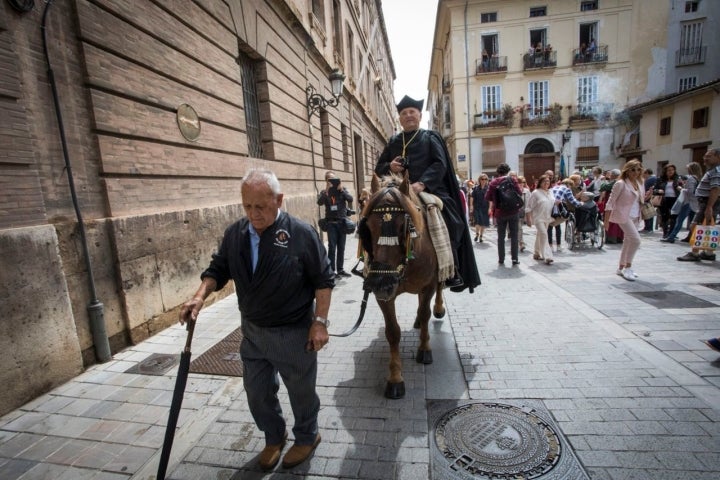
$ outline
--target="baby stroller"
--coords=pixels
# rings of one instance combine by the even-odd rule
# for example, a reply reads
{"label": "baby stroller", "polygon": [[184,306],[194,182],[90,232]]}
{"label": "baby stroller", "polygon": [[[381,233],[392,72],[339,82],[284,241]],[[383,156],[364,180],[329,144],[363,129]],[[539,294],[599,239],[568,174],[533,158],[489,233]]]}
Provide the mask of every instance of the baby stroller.
{"label": "baby stroller", "polygon": [[565,239],[569,249],[571,250],[589,240],[592,246],[597,246],[598,250],[604,246],[605,240],[605,234],[604,225],[599,216],[597,204],[590,198],[580,206],[575,208],[575,213],[571,212],[566,222]]}

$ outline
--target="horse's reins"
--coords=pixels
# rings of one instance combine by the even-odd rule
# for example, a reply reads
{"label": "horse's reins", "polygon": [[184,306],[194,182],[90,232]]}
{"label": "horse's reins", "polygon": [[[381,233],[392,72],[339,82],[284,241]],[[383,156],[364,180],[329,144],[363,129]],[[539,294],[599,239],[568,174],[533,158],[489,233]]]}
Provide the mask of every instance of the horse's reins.
{"label": "horse's reins", "polygon": [[[348,330],[342,333],[338,334],[329,333],[329,336],[338,337],[346,337],[351,335],[358,329],[362,322],[365,313],[370,290],[365,289],[361,304],[361,308],[359,316],[355,324]],[[390,213],[400,211],[405,212],[405,224],[404,229],[407,236],[414,229],[410,220],[409,216],[404,209],[395,207],[380,207],[371,211],[371,213]],[[369,269],[368,274],[372,273],[379,274],[397,274],[401,277],[409,255],[405,255],[401,264],[395,270],[375,270]],[[397,202],[401,204],[396,192],[390,187],[384,188],[384,193],[390,193]],[[361,276],[363,275],[357,268],[362,259],[359,259],[352,272]],[[408,244],[411,243],[411,238],[407,238]],[[408,245],[407,250],[411,247]]]}

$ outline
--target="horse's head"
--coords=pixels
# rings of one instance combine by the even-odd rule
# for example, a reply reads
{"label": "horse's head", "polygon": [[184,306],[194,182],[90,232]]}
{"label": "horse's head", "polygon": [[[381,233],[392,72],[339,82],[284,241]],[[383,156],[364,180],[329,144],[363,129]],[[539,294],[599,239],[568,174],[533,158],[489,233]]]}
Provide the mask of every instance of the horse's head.
{"label": "horse's head", "polygon": [[363,217],[358,228],[358,232],[364,249],[367,253],[368,272],[364,284],[364,288],[373,292],[378,300],[389,300],[395,296],[409,258],[412,254],[413,239],[423,231],[424,221],[415,195],[411,188],[407,172],[403,178],[398,176],[374,177],[372,183],[372,195],[363,212]]}

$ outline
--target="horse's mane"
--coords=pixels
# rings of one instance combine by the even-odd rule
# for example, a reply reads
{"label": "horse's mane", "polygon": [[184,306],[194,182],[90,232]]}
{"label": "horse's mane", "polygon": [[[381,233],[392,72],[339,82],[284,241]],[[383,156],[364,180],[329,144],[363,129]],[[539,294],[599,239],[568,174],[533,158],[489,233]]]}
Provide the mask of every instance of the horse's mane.
{"label": "horse's mane", "polygon": [[[402,177],[393,174],[384,176],[379,179],[379,189],[372,194],[363,212],[363,216],[368,216],[374,208],[380,205],[385,205],[389,203],[397,204],[399,201],[400,205],[410,217],[419,235],[424,229],[424,219],[422,213],[421,203],[419,198],[410,186],[408,179],[407,181],[407,194],[403,194],[400,187],[403,181]],[[396,195],[388,195],[387,188],[395,189]]]}

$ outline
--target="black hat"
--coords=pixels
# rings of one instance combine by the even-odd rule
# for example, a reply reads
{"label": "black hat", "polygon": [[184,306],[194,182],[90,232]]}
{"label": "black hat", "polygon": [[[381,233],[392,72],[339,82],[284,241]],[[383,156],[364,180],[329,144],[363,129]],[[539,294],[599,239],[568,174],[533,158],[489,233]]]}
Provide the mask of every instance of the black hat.
{"label": "black hat", "polygon": [[415,100],[410,97],[405,95],[396,106],[399,114],[403,109],[410,107],[416,108],[421,112],[423,108],[424,100]]}

